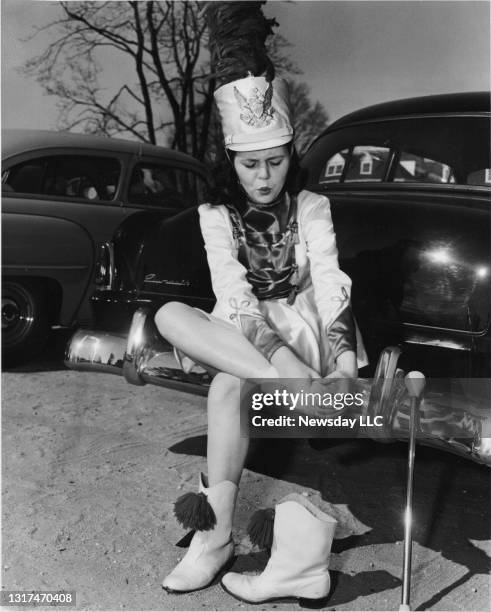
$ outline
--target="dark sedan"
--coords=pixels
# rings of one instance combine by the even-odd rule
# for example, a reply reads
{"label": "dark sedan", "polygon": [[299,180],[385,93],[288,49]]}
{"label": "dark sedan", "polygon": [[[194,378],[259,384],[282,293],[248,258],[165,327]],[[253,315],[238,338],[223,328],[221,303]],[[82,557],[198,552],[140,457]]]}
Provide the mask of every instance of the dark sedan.
{"label": "dark sedan", "polygon": [[490,95],[485,93],[425,97],[377,105],[348,115],[330,126],[311,146],[302,162],[309,172],[308,188],[328,196],[331,200],[341,265],[353,280],[355,311],[374,358],[385,343],[402,343],[410,354],[419,346],[419,359],[424,353],[433,375],[490,376],[490,314],[491,310],[490,213],[491,166],[490,155]]}
{"label": "dark sedan", "polygon": [[192,157],[159,146],[92,135],[36,130],[4,130],[2,135],[2,351],[4,362],[10,364],[29,359],[42,348],[51,325],[71,326],[90,322],[89,296],[94,292],[93,275],[100,243],[111,240],[116,229],[124,219],[142,210],[157,210],[163,219],[199,202],[206,175],[205,167]]}

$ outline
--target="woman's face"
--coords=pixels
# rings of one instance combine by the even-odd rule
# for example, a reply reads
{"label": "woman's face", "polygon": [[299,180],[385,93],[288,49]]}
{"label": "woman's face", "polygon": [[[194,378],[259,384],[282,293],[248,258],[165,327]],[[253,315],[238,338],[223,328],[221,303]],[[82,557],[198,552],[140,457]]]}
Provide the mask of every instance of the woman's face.
{"label": "woman's face", "polygon": [[240,182],[250,200],[258,204],[269,204],[277,198],[282,190],[285,183],[290,163],[290,154],[288,146],[283,145],[278,147],[256,151],[236,152],[234,159],[234,166]]}

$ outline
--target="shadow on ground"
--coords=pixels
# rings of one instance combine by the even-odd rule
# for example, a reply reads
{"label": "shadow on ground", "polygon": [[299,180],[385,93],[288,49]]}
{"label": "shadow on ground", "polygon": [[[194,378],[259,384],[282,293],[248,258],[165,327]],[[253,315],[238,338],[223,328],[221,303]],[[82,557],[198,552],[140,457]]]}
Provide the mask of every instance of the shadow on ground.
{"label": "shadow on ground", "polygon": [[[373,529],[365,535],[334,541],[333,552],[338,553],[355,547],[401,541],[403,537],[403,517],[406,489],[407,446],[401,442],[382,444],[365,440],[253,439],[246,467],[250,470],[318,490],[324,499],[335,504],[347,504],[355,516]],[[423,447],[417,447],[415,473],[413,538],[421,545],[441,553],[446,558],[467,568],[468,572],[458,582],[463,584],[476,574],[488,574],[490,569],[489,558],[485,552],[473,546],[469,540],[489,540],[491,536],[489,513],[490,485],[489,468],[447,453]],[[333,576],[337,583],[330,606],[352,600],[353,588],[367,589],[366,585],[375,592],[396,586],[400,582],[386,572],[380,572],[374,584],[374,572],[370,572],[370,581],[366,581],[361,574],[354,576]],[[206,437],[202,436],[184,440],[170,448],[171,452],[206,456]],[[417,609],[431,609],[447,592],[442,590]],[[356,585],[350,584],[354,580],[361,582]]]}
{"label": "shadow on ground", "polygon": [[30,360],[23,364],[4,367],[2,367],[2,371],[9,372],[27,373],[36,372],[58,371],[66,369],[63,362],[64,358],[64,353],[66,345],[69,339],[73,334],[75,330],[71,329],[58,329],[52,331],[49,338],[46,346],[42,353],[34,359]]}

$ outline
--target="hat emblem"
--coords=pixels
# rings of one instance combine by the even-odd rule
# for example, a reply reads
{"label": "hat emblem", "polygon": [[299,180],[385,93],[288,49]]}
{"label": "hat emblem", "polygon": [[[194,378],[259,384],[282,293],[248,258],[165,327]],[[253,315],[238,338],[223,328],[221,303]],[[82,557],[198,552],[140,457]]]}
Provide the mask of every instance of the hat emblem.
{"label": "hat emblem", "polygon": [[240,119],[249,126],[259,128],[268,126],[272,121],[275,110],[272,105],[273,89],[271,81],[263,95],[257,86],[253,88],[248,98],[241,93],[234,85],[234,94],[241,110]]}

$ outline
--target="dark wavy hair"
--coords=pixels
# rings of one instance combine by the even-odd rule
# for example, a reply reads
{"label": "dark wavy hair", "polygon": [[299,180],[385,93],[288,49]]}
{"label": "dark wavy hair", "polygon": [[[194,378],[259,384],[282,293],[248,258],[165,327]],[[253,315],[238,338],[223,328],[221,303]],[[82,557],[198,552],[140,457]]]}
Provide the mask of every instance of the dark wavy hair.
{"label": "dark wavy hair", "polygon": [[[212,183],[209,186],[206,193],[206,201],[213,205],[228,204],[232,204],[240,209],[245,203],[246,199],[246,195],[239,182],[233,163],[235,155],[235,151],[229,151],[229,157],[215,164],[211,168]],[[293,146],[291,150],[290,166],[287,175],[284,189],[290,196],[298,194],[304,187],[306,183],[306,170],[300,167],[298,154]]]}

